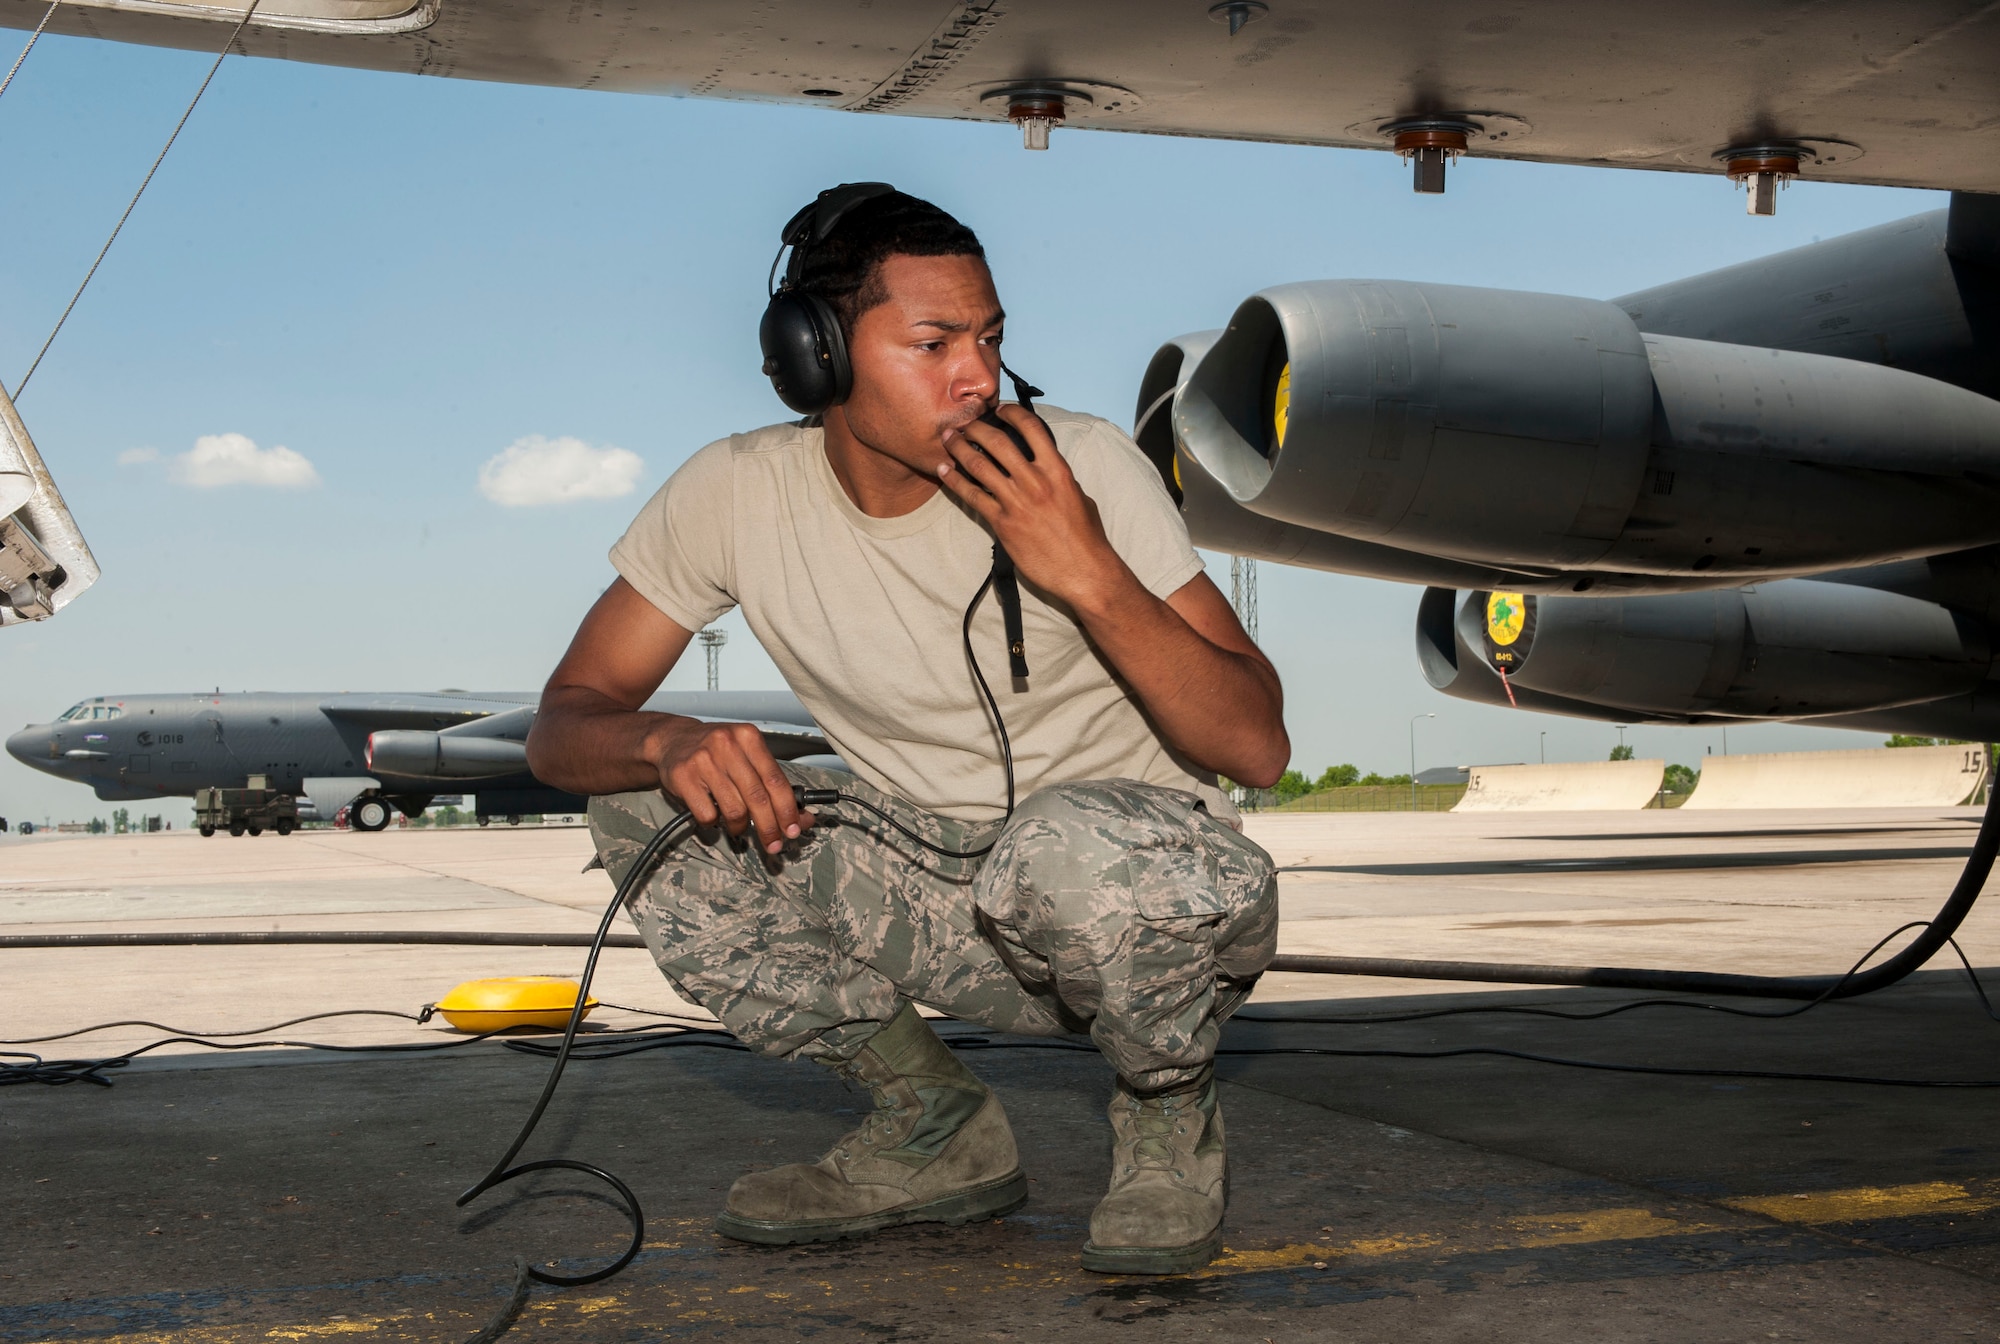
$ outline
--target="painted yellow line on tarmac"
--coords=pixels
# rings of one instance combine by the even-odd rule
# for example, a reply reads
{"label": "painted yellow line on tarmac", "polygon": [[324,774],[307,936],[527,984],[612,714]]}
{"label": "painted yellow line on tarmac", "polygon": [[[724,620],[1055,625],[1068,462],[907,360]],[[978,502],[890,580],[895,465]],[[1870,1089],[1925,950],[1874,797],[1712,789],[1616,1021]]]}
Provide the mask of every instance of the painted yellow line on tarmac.
{"label": "painted yellow line on tarmac", "polygon": [[1976,1213],[2000,1206],[2000,1197],[1986,1193],[1975,1193],[1960,1183],[1931,1182],[1883,1187],[1860,1187],[1851,1189],[1721,1200],[1729,1207],[1788,1223],[1819,1225],[1943,1214]]}
{"label": "painted yellow line on tarmac", "polygon": [[1442,1256],[1699,1234],[1722,1230],[1718,1224],[1665,1217],[1646,1209],[1624,1208],[1571,1213],[1506,1218],[1486,1229],[1455,1237],[1426,1234],[1320,1243],[1301,1243],[1262,1250],[1226,1250],[1224,1255],[1194,1277],[1214,1277],[1323,1264],[1332,1269],[1345,1262],[1437,1250]]}

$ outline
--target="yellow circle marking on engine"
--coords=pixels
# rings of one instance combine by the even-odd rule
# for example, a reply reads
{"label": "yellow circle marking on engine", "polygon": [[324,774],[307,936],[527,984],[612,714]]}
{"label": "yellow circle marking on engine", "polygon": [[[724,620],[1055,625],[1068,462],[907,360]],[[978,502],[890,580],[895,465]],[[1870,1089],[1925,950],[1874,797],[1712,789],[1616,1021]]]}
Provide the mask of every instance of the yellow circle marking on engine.
{"label": "yellow circle marking on engine", "polygon": [[1509,646],[1516,642],[1523,630],[1526,612],[1524,595],[1516,592],[1491,592],[1486,603],[1486,620],[1488,635],[1494,644],[1503,647]]}
{"label": "yellow circle marking on engine", "polygon": [[1275,445],[1279,448],[1283,448],[1288,426],[1291,390],[1290,385],[1290,366],[1288,362],[1282,366],[1273,395],[1272,418]]}

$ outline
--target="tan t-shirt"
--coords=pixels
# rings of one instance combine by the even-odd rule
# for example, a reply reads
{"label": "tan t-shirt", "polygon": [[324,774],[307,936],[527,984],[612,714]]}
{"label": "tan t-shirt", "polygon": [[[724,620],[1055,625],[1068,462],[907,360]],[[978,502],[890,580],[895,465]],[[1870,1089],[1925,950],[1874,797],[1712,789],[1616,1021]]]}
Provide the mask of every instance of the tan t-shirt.
{"label": "tan t-shirt", "polygon": [[[786,423],[723,439],[698,451],[657,492],[609,554],[618,573],[671,619],[692,632],[739,604],[751,628],[837,752],[867,781],[941,815],[975,821],[1000,817],[1005,800],[997,737],[965,659],[960,626],[965,606],[991,569],[992,536],[944,490],[907,515],[880,519],[863,514],[838,483],[823,449],[823,430]],[[1118,777],[1195,791],[1197,778],[1175,758],[1065,608],[1021,581],[1028,680],[1024,691],[1010,684],[1000,606],[989,593],[972,621],[972,648],[1000,705],[1014,752],[1018,797],[1063,782]],[[1083,490],[1097,503],[1109,540],[1147,590],[1165,599],[1203,570],[1179,514],[1154,468],[1127,435],[1098,417],[1039,407]],[[1211,787],[1201,787],[1212,806],[1227,807]]]}

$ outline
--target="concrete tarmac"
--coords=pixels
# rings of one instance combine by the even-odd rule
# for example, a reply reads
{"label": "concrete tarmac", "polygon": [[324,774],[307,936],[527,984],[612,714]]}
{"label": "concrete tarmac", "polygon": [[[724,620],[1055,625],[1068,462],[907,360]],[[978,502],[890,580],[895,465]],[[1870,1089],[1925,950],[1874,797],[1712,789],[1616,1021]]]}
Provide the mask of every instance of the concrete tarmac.
{"label": "concrete tarmac", "polygon": [[[1941,963],[1882,995],[1769,1021],[1683,1008],[1644,1008],[1589,1023],[1488,1011],[1393,1023],[1378,1018],[1440,1008],[1607,1009],[1636,995],[1293,975],[1268,977],[1244,1017],[1348,1018],[1340,1023],[1232,1023],[1226,1049],[1358,1052],[1309,1056],[1232,1053],[1222,1065],[1233,1169],[1227,1255],[1201,1274],[1156,1280],[1086,1274],[1077,1253],[1106,1174],[1108,1069],[1095,1054],[1024,1048],[966,1050],[1009,1107],[1035,1194],[1019,1214],[962,1229],[909,1228],[837,1245],[772,1251],[718,1239],[707,1223],[737,1173],[819,1154],[866,1102],[821,1070],[685,1046],[574,1066],[527,1157],[561,1153],[604,1164],[632,1184],[649,1213],[645,1250],[622,1276],[582,1290],[537,1289],[509,1339],[1016,1339],[1062,1331],[1083,1339],[1591,1341],[1980,1339],[2000,1336],[2000,1153],[1993,1090],[1768,1080],[1722,1070],[2000,1082],[2000,1034],[1960,972]],[[114,1085],[0,1090],[0,1341],[464,1340],[501,1308],[517,1253],[576,1272],[617,1254],[623,1219],[583,1179],[552,1172],[453,1208],[514,1132],[547,1065],[487,1043],[440,1055],[347,1057],[264,1047],[221,1058],[178,1045],[113,1074]],[[1971,843],[1974,813],[1934,809],[1868,813],[1267,816],[1250,826],[1284,866],[1285,951],[1804,972],[1839,970],[1891,928],[1936,909]],[[588,930],[609,893],[580,830],[243,837],[159,836],[0,841],[0,931],[282,927]],[[0,1034],[12,1040],[125,1016],[221,1031],[339,1006],[409,1010],[469,976],[575,969],[571,949],[233,947],[0,952]],[[365,1045],[447,1040],[440,1025],[354,1017],[300,1026],[285,1036]],[[598,996],[634,1008],[678,1007],[642,952],[607,953]],[[1986,978],[2000,961],[2000,911],[1976,911],[1961,941]],[[112,1054],[160,1034],[128,1027],[35,1049],[62,1056]],[[1470,1049],[1707,1071],[1651,1077],[1458,1051]]]}

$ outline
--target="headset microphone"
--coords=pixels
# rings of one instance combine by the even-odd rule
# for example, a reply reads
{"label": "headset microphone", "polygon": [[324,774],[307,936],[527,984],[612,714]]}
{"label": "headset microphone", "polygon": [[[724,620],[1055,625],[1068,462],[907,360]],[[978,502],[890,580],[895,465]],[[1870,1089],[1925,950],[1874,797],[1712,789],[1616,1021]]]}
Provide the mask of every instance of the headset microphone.
{"label": "headset microphone", "polygon": [[[997,538],[993,547],[993,565],[990,581],[1001,610],[1010,666],[1010,676],[1018,682],[1028,679],[1021,601],[1014,562]],[[1043,390],[1030,384],[1002,362],[1002,369],[1012,383],[1016,399],[1030,414],[1040,418],[1033,405],[1034,398],[1044,395]],[[999,429],[1008,436],[1026,460],[1033,461],[1034,453],[1023,435],[996,414],[988,413],[981,421]]]}

